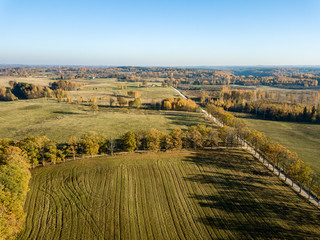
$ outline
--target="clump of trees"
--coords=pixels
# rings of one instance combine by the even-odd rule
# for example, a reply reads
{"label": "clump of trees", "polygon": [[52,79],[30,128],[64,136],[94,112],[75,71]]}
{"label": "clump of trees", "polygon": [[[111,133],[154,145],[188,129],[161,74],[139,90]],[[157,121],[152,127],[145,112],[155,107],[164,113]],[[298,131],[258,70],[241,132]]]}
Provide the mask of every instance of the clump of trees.
{"label": "clump of trees", "polygon": [[61,89],[65,91],[69,91],[76,90],[86,85],[83,83],[71,82],[73,81],[67,80],[57,80],[55,81],[50,83],[49,85],[52,90],[54,90]]}
{"label": "clump of trees", "polygon": [[49,92],[49,95],[52,91],[47,87],[44,87],[27,83],[18,82],[14,82],[11,91],[18,99],[32,99],[44,97],[46,96],[46,92]]}
{"label": "clump of trees", "polygon": [[28,83],[10,81],[10,87],[5,88],[0,86],[0,101],[13,101],[19,99],[32,99],[41,98],[56,97],[60,101],[68,96],[67,91],[78,89],[80,87],[85,85],[80,83],[76,83],[66,80],[60,80],[50,83],[50,87],[45,87]]}
{"label": "clump of trees", "polygon": [[162,100],[161,104],[163,109],[169,110],[188,111],[196,111],[198,108],[197,104],[193,101],[191,99],[177,98],[167,98],[163,100]]}
{"label": "clump of trees", "polygon": [[18,99],[13,93],[12,93],[10,88],[0,87],[0,101],[14,101]]}

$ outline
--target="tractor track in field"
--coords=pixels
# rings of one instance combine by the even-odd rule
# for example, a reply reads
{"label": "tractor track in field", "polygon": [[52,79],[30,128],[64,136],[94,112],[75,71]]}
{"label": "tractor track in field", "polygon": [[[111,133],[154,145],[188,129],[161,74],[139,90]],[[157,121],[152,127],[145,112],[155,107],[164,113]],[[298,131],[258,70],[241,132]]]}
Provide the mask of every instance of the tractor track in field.
{"label": "tractor track in field", "polygon": [[[26,201],[27,216],[25,229],[18,239],[167,239],[252,239],[271,238],[280,239],[293,237],[313,239],[320,235],[320,215],[317,209],[296,194],[276,177],[270,174],[249,154],[239,149],[214,149],[209,151],[181,151],[181,153],[147,153],[142,155],[132,154],[121,156],[88,159],[80,161],[94,164],[84,165],[75,161],[46,168],[38,168],[32,171],[31,188]],[[257,175],[252,169],[262,174]]]}

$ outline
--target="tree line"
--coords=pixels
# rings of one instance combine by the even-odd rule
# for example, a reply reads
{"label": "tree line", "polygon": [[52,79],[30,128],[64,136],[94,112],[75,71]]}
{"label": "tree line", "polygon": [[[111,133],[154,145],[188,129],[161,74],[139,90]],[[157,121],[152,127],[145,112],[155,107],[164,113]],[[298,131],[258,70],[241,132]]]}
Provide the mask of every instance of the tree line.
{"label": "tree line", "polygon": [[75,157],[92,156],[98,154],[112,154],[117,151],[151,150],[159,151],[160,150],[165,150],[187,148],[197,149],[205,147],[212,147],[218,145],[219,135],[216,129],[202,125],[189,127],[185,132],[179,128],[173,129],[168,135],[154,128],[147,131],[138,131],[134,132],[130,131],[124,134],[117,139],[109,138],[102,134],[98,134],[94,132],[89,132],[78,138],[74,136],[70,137],[69,141],[65,143],[59,143],[45,136],[30,136],[18,141],[14,141],[9,139],[4,139],[0,140],[0,153],[4,149],[11,146],[18,148],[25,154],[29,160],[28,162],[31,166],[35,166],[39,164],[54,163],[64,161],[67,157],[77,158]]}
{"label": "tree line", "polygon": [[229,135],[233,134],[243,139],[263,156],[274,166],[273,169],[274,171],[276,166],[279,171],[283,172],[286,177],[289,177],[300,186],[300,192],[303,187],[311,194],[312,191],[319,199],[320,197],[320,179],[319,175],[312,171],[309,165],[308,165],[301,160],[296,153],[290,151],[280,144],[273,141],[263,133],[256,130],[250,130],[243,120],[237,118],[230,113],[223,110],[223,108],[211,104],[206,107],[207,111],[218,118],[222,122],[225,124],[225,128]]}
{"label": "tree line", "polygon": [[43,98],[56,97],[61,100],[62,98],[67,96],[66,91],[74,90],[80,87],[84,86],[84,84],[71,82],[72,81],[59,80],[52,83],[50,83],[50,87],[36,85],[28,83],[9,81],[10,87],[0,87],[0,101],[14,101],[18,99],[32,99]]}
{"label": "tree line", "polygon": [[264,119],[280,121],[306,122],[320,123],[320,104],[318,107],[299,104],[294,104],[274,103],[266,102],[262,100],[253,101],[249,102],[243,101],[225,101],[217,100],[211,102],[218,106],[222,107],[226,110],[236,112],[241,112],[254,114],[258,117]]}
{"label": "tree line", "polygon": [[[295,94],[299,96],[297,97],[291,94],[286,97],[286,101],[283,102],[279,99],[281,98],[280,93],[277,93],[277,97],[273,92],[257,90],[259,91],[252,90],[236,89],[232,90],[228,87],[224,87],[216,94],[215,98],[209,95],[209,92],[203,90],[201,93],[200,101],[202,105],[212,103],[219,107],[223,107],[226,111],[241,112],[254,114],[259,118],[272,120],[283,121],[308,122],[312,122],[316,123],[320,122],[320,106],[318,103],[320,96],[318,92],[311,92],[307,98],[312,100],[312,105],[302,104],[303,100],[307,97],[303,94],[305,93]],[[297,102],[299,99],[300,103]]]}
{"label": "tree line", "polygon": [[167,84],[172,86],[183,85],[203,86],[210,85],[227,85],[231,84],[242,85],[250,85],[254,86],[261,85],[272,86],[284,88],[317,88],[319,79],[319,68],[294,68],[290,69],[286,68],[252,68],[232,67],[218,70],[209,68],[205,69],[177,68],[155,67],[76,67],[65,66],[59,67],[38,67],[16,66],[8,66],[6,67],[0,67],[0,75],[5,76],[21,76],[26,77],[30,76],[39,77],[46,77],[51,76],[54,80],[59,79],[70,80],[74,79],[95,77],[100,78],[116,78],[122,81],[135,82],[145,79],[153,79],[158,82],[160,78],[168,83]]}
{"label": "tree line", "polygon": [[29,160],[25,152],[16,146],[6,146],[0,145],[0,239],[14,239],[23,227],[25,219],[25,214],[23,209],[28,189],[28,185],[31,175],[28,169],[29,167]]}

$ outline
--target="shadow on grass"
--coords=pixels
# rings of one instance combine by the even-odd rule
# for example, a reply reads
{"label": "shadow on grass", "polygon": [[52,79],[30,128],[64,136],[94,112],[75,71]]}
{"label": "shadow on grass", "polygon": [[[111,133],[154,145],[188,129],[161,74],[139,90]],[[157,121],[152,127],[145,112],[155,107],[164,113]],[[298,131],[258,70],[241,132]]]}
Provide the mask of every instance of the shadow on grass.
{"label": "shadow on grass", "polygon": [[242,238],[245,236],[249,239],[253,238],[272,239],[276,238],[287,239],[320,239],[320,211],[307,203],[297,195],[293,194],[291,189],[287,187],[267,170],[261,166],[247,154],[241,150],[229,149],[216,149],[214,150],[202,151],[196,152],[184,159],[186,162],[197,165],[199,170],[199,174],[192,174],[184,179],[187,181],[195,182],[201,185],[200,187],[207,189],[207,194],[192,193],[188,196],[202,208],[206,216],[196,219],[201,223],[208,226],[214,230],[223,230],[232,232],[231,238],[237,237]]}
{"label": "shadow on grass", "polygon": [[205,120],[197,115],[193,115],[189,113],[181,112],[175,112],[169,113],[171,112],[167,112],[163,114],[166,115],[164,116],[172,122],[170,123],[180,126],[187,126],[187,127],[196,125],[201,124],[206,124]]}
{"label": "shadow on grass", "polygon": [[74,112],[64,111],[54,111],[53,113],[57,114],[68,115],[83,115],[83,113]]}

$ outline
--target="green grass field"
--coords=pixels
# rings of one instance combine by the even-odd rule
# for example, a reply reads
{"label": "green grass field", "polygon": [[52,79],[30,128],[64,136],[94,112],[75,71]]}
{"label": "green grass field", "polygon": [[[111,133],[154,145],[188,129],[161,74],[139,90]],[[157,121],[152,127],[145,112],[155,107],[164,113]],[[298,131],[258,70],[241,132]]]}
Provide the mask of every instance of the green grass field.
{"label": "green grass field", "polygon": [[25,207],[27,213],[26,226],[19,239],[170,239],[318,239],[320,235],[320,213],[317,208],[309,204],[269,172],[248,154],[239,150],[213,150],[195,152],[183,151],[160,153],[129,154],[117,156],[78,160],[32,170],[32,177]]}
{"label": "green grass field", "polygon": [[250,128],[258,130],[263,132],[273,140],[278,142],[286,147],[290,150],[297,153],[302,159],[304,161],[310,165],[314,170],[320,173],[320,124],[302,123],[289,122],[275,121],[264,120],[253,118],[249,118],[247,114],[235,114],[239,117],[243,117],[243,118]]}
{"label": "green grass field", "polygon": [[1,123],[0,134],[0,138],[4,138],[21,139],[30,135],[45,135],[60,142],[68,141],[70,136],[80,136],[89,131],[94,131],[105,134],[112,137],[117,137],[129,130],[146,130],[154,128],[164,132],[168,132],[172,129],[179,127],[185,130],[188,126],[206,123],[201,114],[197,113],[158,111],[129,109],[125,108],[105,108],[101,107],[99,111],[95,113],[89,110],[89,106],[73,104],[61,103],[51,100],[37,99],[39,100],[29,100],[10,102],[0,102],[0,117]]}
{"label": "green grass field", "polygon": [[[116,94],[125,95],[127,91],[131,90],[140,92],[143,103],[149,103],[153,100],[160,101],[166,98],[173,97],[179,97],[176,91],[171,88],[167,87],[162,87],[160,82],[150,82],[149,85],[154,85],[154,87],[137,87],[143,83],[139,82],[119,82],[114,79],[107,78],[107,79],[82,80],[80,81],[88,84],[79,91],[73,91],[69,92],[70,97],[77,98],[82,97],[86,99],[91,97],[89,96],[95,96],[99,99],[100,98],[105,99],[109,96]],[[127,86],[127,89],[122,90],[116,86],[123,85]]]}

